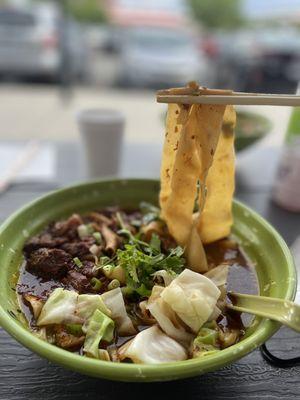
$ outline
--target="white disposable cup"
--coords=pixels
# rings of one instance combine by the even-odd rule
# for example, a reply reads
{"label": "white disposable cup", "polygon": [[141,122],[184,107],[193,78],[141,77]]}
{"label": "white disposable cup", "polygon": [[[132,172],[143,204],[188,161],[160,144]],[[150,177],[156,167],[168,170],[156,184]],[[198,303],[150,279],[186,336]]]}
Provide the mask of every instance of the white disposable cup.
{"label": "white disposable cup", "polygon": [[88,109],[80,111],[77,117],[83,150],[83,155],[85,174],[88,178],[94,178],[108,176],[116,176],[119,170],[124,133],[125,121],[124,115],[119,111],[111,109]]}

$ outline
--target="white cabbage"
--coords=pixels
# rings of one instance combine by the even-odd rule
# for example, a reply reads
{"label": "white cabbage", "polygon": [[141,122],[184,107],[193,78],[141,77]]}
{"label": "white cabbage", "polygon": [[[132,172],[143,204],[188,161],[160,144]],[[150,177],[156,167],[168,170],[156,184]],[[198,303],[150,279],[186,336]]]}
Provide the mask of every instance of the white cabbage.
{"label": "white cabbage", "polygon": [[111,316],[111,313],[104,303],[104,302],[100,295],[96,295],[82,294],[83,295],[78,295],[77,303],[75,313],[77,316],[85,320],[86,320],[91,317],[95,310],[99,310],[108,316]]}
{"label": "white cabbage", "polygon": [[132,335],[136,333],[136,329],[135,329],[131,320],[127,314],[123,297],[122,292],[120,288],[116,288],[105,293],[101,295],[103,301],[107,307],[111,312],[111,317],[115,322],[117,326],[118,330],[118,334],[121,336],[127,336]]}
{"label": "white cabbage", "polygon": [[174,339],[186,345],[190,343],[194,336],[186,331],[178,319],[174,311],[162,298],[158,298],[153,302],[148,304],[147,307],[151,314],[156,320],[160,326],[163,331],[169,336]]}
{"label": "white cabbage", "polygon": [[173,339],[164,334],[157,326],[153,326],[138,333],[135,337],[120,348],[119,352],[121,359],[130,358],[134,363],[153,364],[179,361],[187,359],[187,353],[183,347]]}
{"label": "white cabbage", "polygon": [[51,294],[44,305],[39,316],[37,323],[38,326],[67,323],[75,323],[82,324],[91,317],[95,310],[99,310],[110,317],[111,313],[110,311],[105,305],[100,295],[94,295],[84,294],[80,295],[74,291],[65,290],[61,288],[56,288]]}
{"label": "white cabbage", "polygon": [[220,265],[210,270],[203,275],[205,276],[211,280],[215,285],[219,287],[225,285],[226,285],[229,271],[229,265],[223,264]]}
{"label": "white cabbage", "polygon": [[99,351],[99,344],[101,340],[105,340],[106,342],[110,342],[113,340],[114,326],[114,321],[106,315],[97,309],[85,324],[83,327],[83,331],[86,335],[83,349],[85,353],[86,353],[96,358],[100,358],[101,354]]}
{"label": "white cabbage", "polygon": [[220,295],[220,291],[216,285],[208,278],[200,274],[187,269],[186,269],[172,281],[170,285],[163,290],[160,295],[164,301],[168,304],[186,325],[190,327],[193,332],[197,333],[203,324],[208,321],[214,310],[218,299]]}
{"label": "white cabbage", "polygon": [[75,311],[77,303],[78,294],[74,291],[65,290],[61,288],[56,288],[51,294],[44,305],[38,318],[37,325],[40,326],[52,324],[71,323],[81,323],[81,319],[75,315]]}

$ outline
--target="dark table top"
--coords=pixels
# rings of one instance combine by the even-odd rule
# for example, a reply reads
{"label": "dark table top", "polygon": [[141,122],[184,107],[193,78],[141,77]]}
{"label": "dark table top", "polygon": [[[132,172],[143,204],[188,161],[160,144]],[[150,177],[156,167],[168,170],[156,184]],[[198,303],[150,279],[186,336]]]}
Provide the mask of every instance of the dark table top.
{"label": "dark table top", "polygon": [[[150,398],[231,399],[300,399],[300,367],[281,369],[270,366],[262,358],[260,352],[256,350],[236,363],[221,370],[198,377],[174,382],[143,384],[113,382],[87,377],[52,364],[36,355],[19,344],[0,328],[0,400],[74,399],[117,399]],[[273,204],[270,198],[272,181],[278,157],[278,153],[273,149],[266,149],[255,152],[241,168],[238,175],[236,197],[259,212],[275,226],[290,245],[300,233],[300,215],[287,212]],[[78,150],[75,144],[59,144],[57,148],[57,169],[59,173],[55,182],[49,183],[27,183],[14,185],[5,193],[0,196],[0,221],[4,220],[10,213],[27,202],[59,186],[79,180]],[[147,146],[147,153],[142,145],[135,144],[126,146],[123,159],[123,176],[137,176],[154,177],[158,175],[160,154],[157,146]],[[268,346],[278,357],[287,358],[300,354],[299,335],[282,327],[277,334],[268,342]],[[131,156],[138,153],[142,167],[136,168],[138,160]]]}

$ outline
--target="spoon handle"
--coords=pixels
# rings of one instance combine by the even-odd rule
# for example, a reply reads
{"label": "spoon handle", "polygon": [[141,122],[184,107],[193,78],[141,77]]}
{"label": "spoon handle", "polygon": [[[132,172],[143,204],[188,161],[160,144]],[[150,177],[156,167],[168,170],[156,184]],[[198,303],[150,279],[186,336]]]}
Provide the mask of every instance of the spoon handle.
{"label": "spoon handle", "polygon": [[300,306],[288,300],[267,297],[230,292],[229,297],[233,304],[227,304],[227,308],[240,312],[245,312],[280,322],[282,324],[287,326],[295,331],[300,333]]}

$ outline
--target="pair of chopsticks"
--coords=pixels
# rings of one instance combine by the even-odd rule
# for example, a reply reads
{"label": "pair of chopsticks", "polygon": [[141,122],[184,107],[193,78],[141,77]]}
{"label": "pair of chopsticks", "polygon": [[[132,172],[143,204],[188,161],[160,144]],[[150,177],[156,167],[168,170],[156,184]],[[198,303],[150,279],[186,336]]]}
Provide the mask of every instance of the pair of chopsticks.
{"label": "pair of chopsticks", "polygon": [[249,93],[241,92],[235,92],[230,90],[210,89],[200,87],[193,82],[186,87],[164,90],[157,91],[157,102],[160,103],[194,104],[208,104],[231,105],[258,105],[281,106],[300,106],[300,96],[296,95],[280,94]]}
{"label": "pair of chopsticks", "polygon": [[0,180],[0,194],[6,191],[12,182],[27,165],[37,153],[40,147],[40,143],[36,140],[32,140],[22,149],[16,159],[12,163],[4,175]]}

